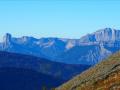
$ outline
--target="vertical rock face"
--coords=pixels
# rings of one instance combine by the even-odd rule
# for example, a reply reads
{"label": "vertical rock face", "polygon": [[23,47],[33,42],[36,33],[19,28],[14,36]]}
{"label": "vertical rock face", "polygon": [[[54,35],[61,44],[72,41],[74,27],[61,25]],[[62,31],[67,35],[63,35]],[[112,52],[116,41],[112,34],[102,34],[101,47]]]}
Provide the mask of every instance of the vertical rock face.
{"label": "vertical rock face", "polygon": [[105,28],[104,30],[98,31],[94,33],[95,35],[96,41],[120,41],[120,36],[117,35],[120,35],[120,31],[115,30],[110,28]]}
{"label": "vertical rock face", "polygon": [[12,38],[11,34],[8,33],[7,32],[3,38],[3,42],[7,44],[9,44],[11,42],[11,38]]}
{"label": "vertical rock face", "polygon": [[9,50],[7,49],[11,48],[12,42],[12,38],[11,34],[7,33],[6,33],[3,38],[3,44],[1,48],[0,49],[3,50]]}
{"label": "vertical rock face", "polygon": [[120,31],[118,30],[113,29],[109,28],[104,28],[106,29],[102,29],[95,32],[96,33],[89,34],[85,36],[84,36],[79,40],[82,42],[103,42],[114,41],[112,42],[116,41],[120,41]]}
{"label": "vertical rock face", "polygon": [[0,50],[14,52],[20,53],[33,55],[49,59],[54,61],[55,60],[59,62],[74,64],[95,64],[99,62],[106,57],[107,57],[113,53],[114,53],[120,50],[120,30],[117,30],[109,28],[104,28],[106,29],[101,29],[91,34],[86,35],[82,37],[79,39],[73,39],[55,38],[43,38],[37,39],[33,37],[24,36],[20,38],[15,38],[11,36],[11,35],[7,33],[3,38],[3,42],[1,43],[0,44]]}
{"label": "vertical rock face", "polygon": [[116,37],[115,39],[115,30],[108,28],[105,29],[100,31],[98,31],[94,33],[95,35],[96,41],[115,41]]}

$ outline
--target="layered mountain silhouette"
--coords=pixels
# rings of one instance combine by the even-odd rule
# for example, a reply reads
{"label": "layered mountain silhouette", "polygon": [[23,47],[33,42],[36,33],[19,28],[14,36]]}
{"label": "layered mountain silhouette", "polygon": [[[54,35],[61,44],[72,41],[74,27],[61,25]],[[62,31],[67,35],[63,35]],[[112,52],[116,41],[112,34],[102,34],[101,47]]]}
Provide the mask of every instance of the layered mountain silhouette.
{"label": "layered mountain silhouette", "polygon": [[80,65],[65,64],[51,61],[43,58],[27,55],[20,54],[14,53],[12,53],[0,51],[0,90],[42,90],[39,88],[42,88],[44,86],[48,88],[47,90],[48,90],[53,87],[55,87],[61,84],[66,81],[67,81],[74,76],[89,68],[90,67],[89,65],[85,65],[79,64]]}
{"label": "layered mountain silhouette", "polygon": [[33,37],[24,36],[19,38],[12,37],[11,34],[7,33],[3,38],[3,39],[0,44],[0,50],[5,51],[13,52],[18,53],[32,55],[45,58],[50,60],[60,62],[72,64],[82,64],[93,65],[97,63],[114,53],[120,50],[120,30],[117,30],[109,28],[105,28],[97,31],[91,34],[88,34],[84,36],[79,39],[73,39],[55,38],[43,38],[37,39]]}
{"label": "layered mountain silhouette", "polygon": [[62,85],[55,90],[120,90],[120,52],[117,53],[111,56],[104,61],[102,61],[102,62],[98,64],[93,67],[92,67],[86,71],[79,75],[78,75],[72,79],[68,82]]}

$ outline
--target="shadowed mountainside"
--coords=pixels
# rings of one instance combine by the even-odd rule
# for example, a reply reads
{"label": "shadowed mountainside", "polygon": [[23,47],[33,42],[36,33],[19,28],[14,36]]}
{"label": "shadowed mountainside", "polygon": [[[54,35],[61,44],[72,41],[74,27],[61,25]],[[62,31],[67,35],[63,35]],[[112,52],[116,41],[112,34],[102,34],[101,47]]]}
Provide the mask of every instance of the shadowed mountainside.
{"label": "shadowed mountainside", "polygon": [[[90,67],[91,66],[85,65],[78,65],[66,64],[50,61],[46,59],[38,57],[27,55],[20,54],[14,53],[4,52],[0,51],[0,66],[0,70],[2,70],[1,68],[8,68],[9,71],[9,68],[14,68],[12,69],[16,68],[25,70],[27,69],[33,71],[34,71],[39,74],[39,73],[44,75],[44,79],[46,77],[45,81],[47,78],[48,82],[50,80],[52,81],[46,85],[47,86],[51,86],[51,84],[54,88],[55,87],[59,85],[68,80],[74,76],[82,72]],[[53,82],[50,77],[55,78],[56,81],[53,80]],[[27,75],[26,71],[25,72]],[[41,76],[38,78],[39,79]],[[55,82],[57,83],[54,83]]]}
{"label": "shadowed mountainside", "polygon": [[98,64],[93,67],[92,67],[86,71],[72,79],[66,83],[57,88],[56,90],[120,90],[120,52],[117,53],[111,56],[107,59]]}
{"label": "shadowed mountainside", "polygon": [[51,76],[40,73],[29,69],[15,68],[0,68],[0,90],[44,90],[45,87],[47,89],[45,90],[49,90],[53,87],[55,87],[59,85],[60,83],[61,85],[61,80],[57,78],[55,78]]}
{"label": "shadowed mountainside", "polygon": [[35,71],[43,73],[49,75],[59,78],[64,79],[62,80],[67,80],[74,76],[75,75],[82,72],[83,71],[89,68],[91,66],[87,65],[83,65],[81,64],[75,65],[71,64],[67,64],[55,62],[42,58],[28,55],[19,54],[15,53],[3,52],[1,50],[0,55],[0,67],[13,67],[22,68],[35,70]]}

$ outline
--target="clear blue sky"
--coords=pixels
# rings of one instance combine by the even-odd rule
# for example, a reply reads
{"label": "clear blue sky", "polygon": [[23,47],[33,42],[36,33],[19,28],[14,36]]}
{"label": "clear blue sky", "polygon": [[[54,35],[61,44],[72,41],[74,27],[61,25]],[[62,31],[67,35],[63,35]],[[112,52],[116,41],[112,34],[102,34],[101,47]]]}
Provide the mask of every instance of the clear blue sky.
{"label": "clear blue sky", "polygon": [[70,0],[25,0],[27,1],[21,0],[0,0],[0,37],[4,35],[4,33],[10,33],[17,37],[25,35],[37,37],[53,37],[72,38],[79,38],[83,35],[90,33],[102,28],[109,27],[113,28],[120,29],[120,1],[118,0]]}

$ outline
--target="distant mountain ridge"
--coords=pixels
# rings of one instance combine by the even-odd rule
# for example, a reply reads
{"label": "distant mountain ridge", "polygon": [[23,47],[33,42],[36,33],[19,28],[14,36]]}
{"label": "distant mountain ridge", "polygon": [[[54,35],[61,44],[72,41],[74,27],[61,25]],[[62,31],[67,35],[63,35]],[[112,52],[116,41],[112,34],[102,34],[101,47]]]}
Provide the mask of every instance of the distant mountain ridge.
{"label": "distant mountain ridge", "polygon": [[38,56],[41,57],[54,61],[66,63],[75,64],[86,64],[91,65],[95,64],[99,62],[105,58],[116,52],[120,50],[120,30],[117,30],[109,28],[105,28],[97,31],[91,34],[88,34],[84,36],[79,39],[73,39],[55,38],[43,38],[37,39],[33,37],[24,36],[20,38],[18,38],[12,37],[12,35],[8,33],[4,36],[3,41],[1,41],[0,46],[0,50],[3,51],[7,51],[12,52],[25,54]]}

